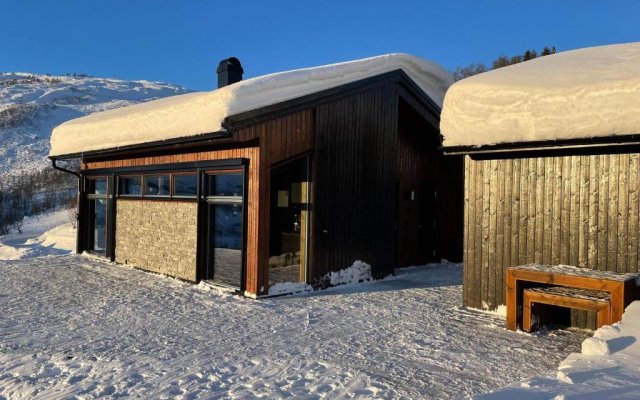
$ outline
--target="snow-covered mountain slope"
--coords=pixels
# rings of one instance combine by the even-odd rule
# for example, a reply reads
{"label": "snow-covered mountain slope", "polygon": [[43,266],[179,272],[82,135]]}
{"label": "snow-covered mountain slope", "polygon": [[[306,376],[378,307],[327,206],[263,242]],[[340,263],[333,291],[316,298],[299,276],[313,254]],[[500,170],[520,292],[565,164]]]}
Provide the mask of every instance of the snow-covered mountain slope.
{"label": "snow-covered mountain slope", "polygon": [[179,94],[187,93],[191,90],[172,84],[146,81],[127,81],[115,79],[89,77],[84,75],[60,76],[37,75],[26,73],[0,73],[0,180],[8,174],[38,169],[48,165],[49,142],[52,128],[68,120],[92,113]]}

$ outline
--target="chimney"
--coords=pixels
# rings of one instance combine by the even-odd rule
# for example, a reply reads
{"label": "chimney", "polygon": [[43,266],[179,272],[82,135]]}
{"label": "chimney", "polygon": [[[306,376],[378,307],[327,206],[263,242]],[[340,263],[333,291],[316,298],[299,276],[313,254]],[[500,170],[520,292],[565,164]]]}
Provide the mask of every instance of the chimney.
{"label": "chimney", "polygon": [[231,57],[220,61],[219,65],[217,69],[218,81],[218,88],[233,84],[242,80],[243,69],[239,60],[235,57]]}

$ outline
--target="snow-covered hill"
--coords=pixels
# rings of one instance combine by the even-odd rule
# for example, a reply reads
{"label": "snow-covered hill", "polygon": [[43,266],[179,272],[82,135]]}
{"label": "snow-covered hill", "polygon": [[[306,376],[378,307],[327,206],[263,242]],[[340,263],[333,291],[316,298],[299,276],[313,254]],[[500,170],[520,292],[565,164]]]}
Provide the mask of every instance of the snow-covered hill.
{"label": "snow-covered hill", "polygon": [[49,164],[47,157],[49,150],[49,140],[52,128],[67,120],[95,112],[110,109],[178,94],[186,93],[191,90],[172,84],[146,81],[128,81],[106,78],[96,78],[83,75],[61,76],[40,75],[25,73],[0,73],[0,180],[8,174],[39,169]]}

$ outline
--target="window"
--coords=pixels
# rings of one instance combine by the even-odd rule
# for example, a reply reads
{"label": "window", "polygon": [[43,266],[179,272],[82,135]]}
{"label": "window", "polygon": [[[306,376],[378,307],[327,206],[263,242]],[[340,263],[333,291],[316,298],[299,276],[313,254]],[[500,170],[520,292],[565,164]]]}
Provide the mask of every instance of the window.
{"label": "window", "polygon": [[210,191],[212,196],[237,197],[241,197],[243,194],[243,175],[238,173],[223,173],[225,174],[208,175]]}
{"label": "window", "polygon": [[169,196],[170,192],[170,186],[169,175],[144,175],[144,196]]}
{"label": "window", "polygon": [[96,179],[91,179],[87,180],[87,194],[107,195],[108,186],[106,178],[98,178]]}
{"label": "window", "polygon": [[175,197],[196,197],[197,193],[197,174],[181,174],[179,175],[173,175],[173,191],[172,195]]}
{"label": "window", "polygon": [[126,196],[141,196],[141,176],[122,176],[118,178],[119,187],[118,189],[119,195]]}
{"label": "window", "polygon": [[86,204],[88,215],[87,223],[88,227],[87,250],[100,254],[105,255],[107,247],[107,225],[109,194],[108,196],[109,182],[108,178],[97,177],[99,178],[87,178],[86,183]]}

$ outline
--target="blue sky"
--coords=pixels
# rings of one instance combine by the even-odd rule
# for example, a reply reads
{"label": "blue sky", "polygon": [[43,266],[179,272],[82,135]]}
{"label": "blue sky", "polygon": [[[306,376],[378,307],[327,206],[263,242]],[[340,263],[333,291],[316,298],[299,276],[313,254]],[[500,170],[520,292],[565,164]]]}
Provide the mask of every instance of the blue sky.
{"label": "blue sky", "polygon": [[58,74],[70,72],[86,73],[97,76],[166,81],[201,90],[214,89],[217,61],[233,55],[241,60],[247,77],[285,70],[324,64],[392,52],[406,52],[436,61],[450,69],[477,61],[488,63],[497,56],[520,54],[526,49],[555,45],[560,50],[623,42],[640,41],[640,1],[543,0],[537,1],[506,0],[502,1],[342,1],[324,0],[320,2],[230,0],[226,1],[74,0],[0,0],[2,19],[0,26],[0,71],[17,71]]}

